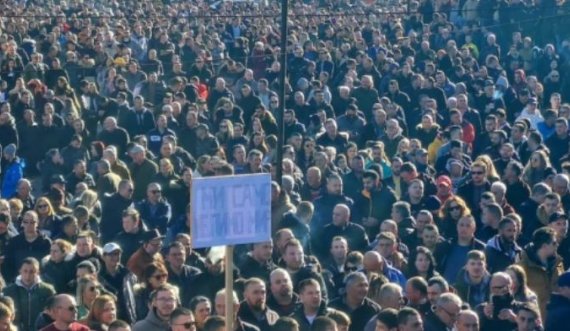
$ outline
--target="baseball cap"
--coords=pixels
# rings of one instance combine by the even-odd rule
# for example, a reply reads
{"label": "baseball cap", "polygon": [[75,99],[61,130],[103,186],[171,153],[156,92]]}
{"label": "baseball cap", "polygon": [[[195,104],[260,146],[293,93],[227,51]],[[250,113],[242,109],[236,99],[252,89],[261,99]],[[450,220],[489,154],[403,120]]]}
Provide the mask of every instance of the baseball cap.
{"label": "baseball cap", "polygon": [[103,253],[105,254],[109,254],[116,251],[122,251],[122,249],[117,243],[111,242],[106,244],[105,244],[103,248]]}
{"label": "baseball cap", "polygon": [[450,178],[448,176],[444,175],[440,176],[439,176],[436,181],[437,186],[443,185],[449,187],[453,186],[452,185],[452,182]]}

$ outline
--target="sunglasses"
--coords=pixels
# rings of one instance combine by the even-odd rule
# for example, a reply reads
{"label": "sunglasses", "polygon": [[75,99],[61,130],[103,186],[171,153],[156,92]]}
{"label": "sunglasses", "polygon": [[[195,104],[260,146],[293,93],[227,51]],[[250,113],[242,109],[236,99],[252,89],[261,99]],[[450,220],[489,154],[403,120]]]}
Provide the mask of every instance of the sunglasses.
{"label": "sunglasses", "polygon": [[151,193],[154,194],[162,193],[162,191],[160,190],[152,190]]}
{"label": "sunglasses", "polygon": [[448,211],[460,210],[461,208],[458,206],[452,206],[454,207],[450,207],[449,206]]}
{"label": "sunglasses", "polygon": [[64,308],[70,312],[75,312],[79,309],[78,308],[77,306],[68,306],[70,307],[66,307]]}
{"label": "sunglasses", "polygon": [[186,329],[188,330],[191,329],[196,326],[196,322],[185,322],[187,323],[177,324],[172,324],[175,326],[182,326]]}
{"label": "sunglasses", "polygon": [[47,208],[49,206],[47,205],[43,204],[45,205],[38,205],[38,208],[43,209],[43,208]]}
{"label": "sunglasses", "polygon": [[472,171],[472,174],[475,175],[482,175],[485,173],[481,171]]}

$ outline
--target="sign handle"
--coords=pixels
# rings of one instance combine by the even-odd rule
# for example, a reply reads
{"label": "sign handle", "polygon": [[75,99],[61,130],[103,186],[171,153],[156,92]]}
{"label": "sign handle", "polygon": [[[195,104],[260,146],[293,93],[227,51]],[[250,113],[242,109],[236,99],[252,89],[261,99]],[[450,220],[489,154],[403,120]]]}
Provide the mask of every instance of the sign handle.
{"label": "sign handle", "polygon": [[234,267],[233,258],[234,247],[231,245],[227,245],[225,248],[225,306],[226,331],[232,331],[235,329],[234,322],[234,307],[233,296],[234,286],[233,271]]}

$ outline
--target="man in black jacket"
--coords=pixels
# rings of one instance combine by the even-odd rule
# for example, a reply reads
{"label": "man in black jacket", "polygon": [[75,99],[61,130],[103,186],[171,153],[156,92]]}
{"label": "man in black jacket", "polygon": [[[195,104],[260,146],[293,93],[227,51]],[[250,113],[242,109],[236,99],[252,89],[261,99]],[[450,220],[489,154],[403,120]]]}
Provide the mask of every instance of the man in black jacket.
{"label": "man in black jacket", "polygon": [[122,180],[119,184],[118,192],[110,196],[108,196],[103,199],[101,220],[100,224],[101,232],[101,241],[104,243],[109,242],[115,235],[121,231],[121,224],[120,220],[122,219],[123,211],[132,205],[133,185],[131,181],[127,180]]}
{"label": "man in black jacket", "polygon": [[140,215],[136,209],[132,208],[128,208],[122,212],[121,223],[122,227],[122,231],[117,234],[114,239],[113,242],[117,243],[121,248],[123,253],[121,256],[121,263],[126,264],[129,259],[139,248],[143,240],[144,230],[142,223],[140,219]]}
{"label": "man in black jacket", "polygon": [[349,328],[349,331],[359,331],[363,330],[367,322],[376,314],[380,311],[380,307],[377,304],[366,297],[368,293],[368,280],[365,274],[361,272],[352,272],[345,277],[345,295],[332,300],[329,305],[330,307],[344,312],[349,315],[352,322]]}
{"label": "man in black jacket", "polygon": [[424,331],[434,331],[451,330],[453,327],[461,310],[462,305],[462,301],[456,294],[450,293],[443,293],[438,299],[432,310],[424,319]]}
{"label": "man in black jacket", "polygon": [[239,268],[241,276],[246,279],[253,277],[257,277],[262,279],[268,283],[270,274],[276,267],[271,259],[273,250],[273,244],[271,240],[253,244],[250,252],[246,255],[245,260]]}
{"label": "man in black jacket", "polygon": [[390,218],[391,210],[391,206],[395,203],[397,199],[393,190],[381,181],[382,175],[373,170],[368,170],[362,175],[363,187],[365,191],[361,192],[355,200],[354,214],[353,221],[364,226],[367,232],[370,237],[374,237],[378,234],[379,225],[385,220]]}
{"label": "man in black jacket", "polygon": [[175,241],[169,245],[166,256],[168,275],[168,283],[169,283],[178,287],[180,291],[180,298],[182,306],[187,307],[192,299],[189,289],[194,286],[200,286],[195,281],[197,275],[202,272],[197,268],[186,265],[186,251],[183,244]]}
{"label": "man in black jacket", "polygon": [[321,296],[320,285],[314,279],[306,279],[299,284],[300,305],[298,305],[292,316],[299,324],[299,331],[310,331],[313,322],[316,317],[322,316],[326,316],[335,310],[326,307],[326,303]]}
{"label": "man in black jacket", "polygon": [[258,327],[262,331],[270,331],[272,326],[280,316],[277,313],[267,307],[266,302],[266,288],[265,283],[262,279],[256,278],[251,278],[245,282],[244,295],[245,300],[241,303],[239,308],[238,317],[245,322],[250,323]]}
{"label": "man in black jacket", "polygon": [[499,233],[490,239],[486,244],[485,253],[487,261],[487,267],[489,272],[492,273],[503,271],[509,266],[518,262],[519,261],[522,250],[516,242],[517,226],[516,221],[512,218],[504,218],[499,222],[498,227]]}
{"label": "man in black jacket", "polygon": [[512,289],[512,281],[509,275],[502,272],[494,273],[490,281],[491,299],[487,302],[483,303],[476,308],[478,314],[481,322],[481,331],[508,330],[512,330],[516,328],[516,315],[515,315],[522,303],[514,300]]}
{"label": "man in black jacket", "polygon": [[343,204],[337,204],[334,208],[332,218],[332,223],[325,226],[320,236],[314,238],[314,247],[319,249],[317,250],[318,256],[321,260],[326,259],[331,244],[334,237],[339,236],[343,237],[347,240],[350,251],[364,251],[369,243],[366,233],[363,227],[357,224],[350,222],[350,210],[348,206]]}

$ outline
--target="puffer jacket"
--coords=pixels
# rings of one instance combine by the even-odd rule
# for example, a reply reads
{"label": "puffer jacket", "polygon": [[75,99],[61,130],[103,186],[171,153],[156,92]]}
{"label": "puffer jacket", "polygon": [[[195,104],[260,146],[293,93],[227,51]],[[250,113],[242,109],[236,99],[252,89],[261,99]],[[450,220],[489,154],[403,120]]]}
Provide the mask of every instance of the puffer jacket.
{"label": "puffer jacket", "polygon": [[559,277],[564,271],[562,262],[562,258],[557,255],[548,261],[547,265],[543,265],[539,260],[536,253],[536,247],[531,243],[524,248],[519,264],[526,272],[529,288],[535,292],[538,297],[538,301],[542,317],[546,316],[546,306],[550,299],[552,292],[557,289],[557,282]]}
{"label": "puffer jacket", "polygon": [[6,287],[2,292],[2,294],[9,297],[14,300],[16,314],[14,324],[17,325],[19,330],[33,330],[35,325],[35,321],[42,311],[45,303],[48,298],[56,294],[55,289],[49,284],[42,282],[39,276],[31,287],[27,287],[22,283],[20,275],[18,276],[15,282]]}

